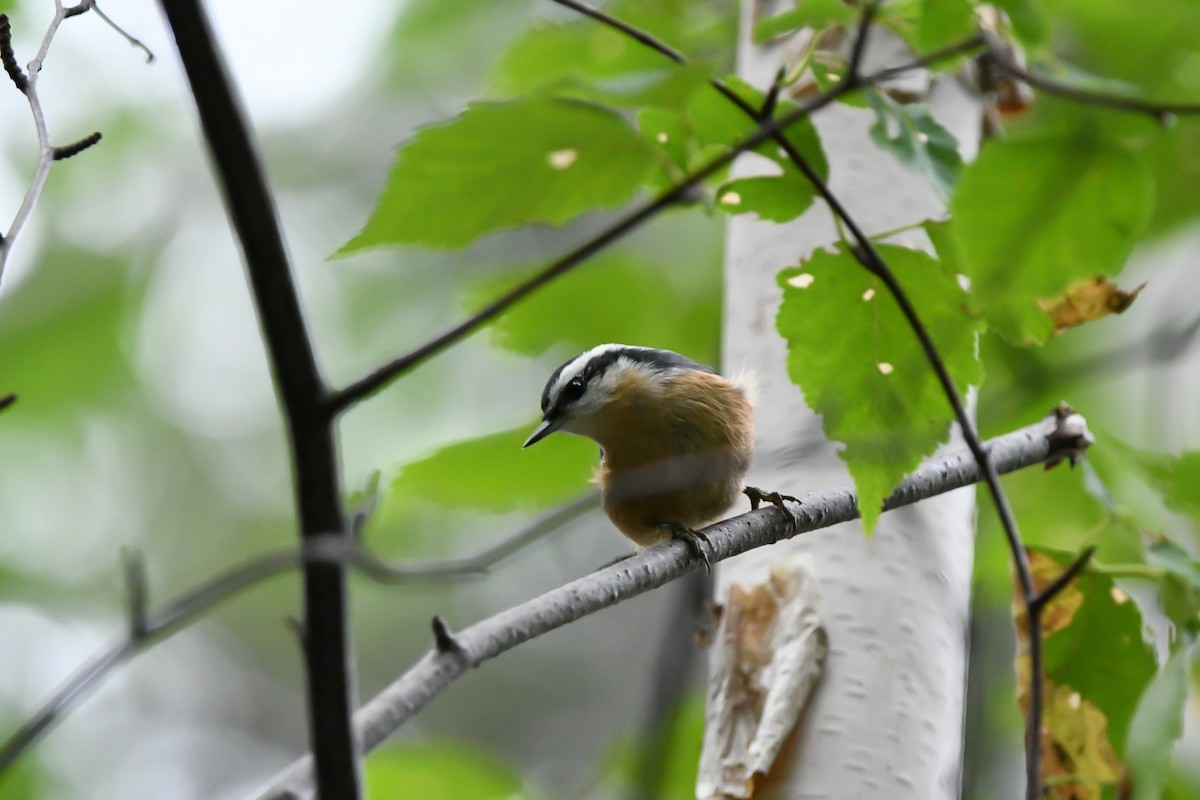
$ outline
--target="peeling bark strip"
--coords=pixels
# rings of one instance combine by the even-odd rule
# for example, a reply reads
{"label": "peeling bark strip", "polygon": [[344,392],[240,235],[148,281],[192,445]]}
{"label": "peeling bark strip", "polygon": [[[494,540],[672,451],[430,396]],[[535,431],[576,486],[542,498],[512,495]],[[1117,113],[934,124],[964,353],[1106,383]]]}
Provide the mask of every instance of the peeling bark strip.
{"label": "peeling bark strip", "polygon": [[697,797],[754,798],[762,782],[772,771],[776,759],[803,712],[822,670],[828,649],[828,637],[821,621],[819,579],[810,556],[798,555],[774,563],[765,581],[751,585],[733,584],[725,601],[710,661],[708,714],[697,782]]}
{"label": "peeling bark strip", "polygon": [[[467,670],[469,664],[478,665],[529,640],[676,579],[701,567],[686,543],[673,541],[657,545],[468,627],[456,633],[463,655],[430,651],[406,673],[355,713],[355,728],[365,751],[373,750]],[[750,512],[703,529],[712,544],[711,556],[717,561],[777,541],[858,518],[857,499],[852,487],[841,487],[807,494],[800,505],[790,504],[796,527],[774,506]],[[902,483],[883,506],[888,511],[976,483],[982,478],[972,454],[965,450],[927,463]],[[997,472],[1007,473],[1051,459],[1057,454],[1048,437],[1058,427],[1055,417],[986,442]],[[261,800],[313,800],[312,759],[307,755],[285,770],[256,796]]]}

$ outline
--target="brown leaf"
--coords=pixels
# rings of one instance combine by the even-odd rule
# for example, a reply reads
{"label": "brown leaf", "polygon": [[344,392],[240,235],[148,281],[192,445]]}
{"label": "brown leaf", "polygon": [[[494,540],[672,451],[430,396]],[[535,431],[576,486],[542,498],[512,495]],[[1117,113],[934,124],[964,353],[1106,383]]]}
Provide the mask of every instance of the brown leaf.
{"label": "brown leaf", "polygon": [[1057,334],[1070,327],[1078,326],[1110,314],[1120,314],[1130,306],[1146,284],[1142,284],[1130,292],[1126,292],[1103,276],[1097,276],[1088,280],[1076,283],[1060,296],[1039,301],[1039,306],[1052,317]]}

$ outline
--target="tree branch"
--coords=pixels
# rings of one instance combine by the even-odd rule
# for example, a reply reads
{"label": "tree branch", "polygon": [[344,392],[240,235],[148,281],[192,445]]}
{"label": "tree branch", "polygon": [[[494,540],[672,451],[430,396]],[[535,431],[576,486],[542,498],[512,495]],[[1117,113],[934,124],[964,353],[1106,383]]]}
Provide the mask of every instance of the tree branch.
{"label": "tree branch", "polygon": [[55,13],[43,37],[35,57],[27,66],[28,73],[22,72],[12,47],[10,21],[7,15],[0,13],[0,60],[7,75],[17,89],[25,95],[33,118],[39,149],[39,158],[33,179],[9,228],[0,234],[0,282],[2,282],[5,268],[15,242],[31,215],[45,188],[50,171],[55,161],[73,154],[99,140],[98,133],[65,148],[77,147],[84,142],[89,143],[63,156],[63,149],[55,148],[51,141],[38,91],[38,85],[43,64],[60,25],[67,18],[81,12],[63,6],[61,0],[55,0]]}
{"label": "tree branch", "polygon": [[788,126],[828,105],[853,89],[883,81],[909,70],[954,57],[980,46],[977,36],[918,58],[910,63],[880,70],[853,82],[848,81],[809,98],[787,114],[760,123],[754,131],[650,201],[626,215],[581,246],[548,265],[531,277],[468,318],[330,395],[326,408],[334,415],[372,395],[429,358],[459,341],[547,282],[565,273],[628,234],[685,196],[692,187],[726,167],[742,153],[766,142],[785,130]]}
{"label": "tree branch", "polygon": [[[126,556],[125,567],[130,623],[125,635],[84,663],[29,720],[0,745],[0,775],[56,724],[117,666],[191,625],[218,605],[248,589],[307,563],[333,563],[351,566],[367,578],[378,583],[399,584],[477,576],[515,552],[599,505],[599,492],[592,492],[548,513],[475,554],[454,559],[394,565],[386,563],[340,535],[307,537],[301,547],[268,553],[205,580],[165,603],[159,611],[147,611],[147,589],[140,557]],[[17,398],[10,395],[0,399],[0,410]]]}
{"label": "tree branch", "polygon": [[1123,95],[1092,90],[1062,82],[1030,70],[1018,63],[1012,56],[1011,50],[991,31],[984,31],[983,40],[988,49],[988,55],[999,69],[1035,89],[1079,103],[1109,109],[1134,112],[1151,116],[1157,121],[1165,124],[1174,116],[1200,114],[1200,103],[1178,103],[1149,101]]}
{"label": "tree branch", "polygon": [[[249,130],[200,0],[160,0],[186,72],[231,220],[238,237],[288,427],[300,535],[305,539],[332,534],[349,537],[340,489],[332,416],[325,406],[325,389],[316,363],[276,217],[274,206]],[[340,563],[307,562],[304,567],[304,648],[308,686],[309,736],[316,758],[317,779],[322,798],[352,800],[360,796],[359,751],[350,720],[356,697],[348,612],[346,567]]]}
{"label": "tree branch", "polygon": [[[355,716],[355,724],[367,751],[377,746],[469,669],[536,637],[700,569],[700,561],[686,543],[674,540],[645,549],[637,554],[454,633],[460,652],[430,651],[405,674],[369,702]],[[858,518],[857,498],[851,486],[811,493],[788,507],[793,518],[771,505],[704,528],[713,560],[720,560],[787,538]],[[961,451],[927,463],[906,479],[883,505],[886,511],[978,482],[983,475],[971,452]],[[1054,416],[986,443],[995,469],[1005,473],[1043,462],[1058,455],[1048,437],[1058,426]],[[311,757],[304,757],[277,776],[257,797],[261,800],[305,800],[313,797]]]}

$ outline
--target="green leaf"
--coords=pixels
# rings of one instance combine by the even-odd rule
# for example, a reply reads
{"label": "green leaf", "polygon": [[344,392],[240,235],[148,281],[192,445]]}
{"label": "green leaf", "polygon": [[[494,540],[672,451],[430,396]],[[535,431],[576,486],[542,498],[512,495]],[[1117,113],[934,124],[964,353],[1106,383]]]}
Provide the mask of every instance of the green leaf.
{"label": "green leaf", "polygon": [[[1111,577],[1085,572],[1073,585],[1083,595],[1083,601],[1067,626],[1046,638],[1044,651],[1046,675],[1056,684],[1069,686],[1098,707],[1107,717],[1109,740],[1119,753],[1124,749],[1128,728],[1140,695],[1155,673],[1156,665],[1152,647],[1142,639],[1143,620],[1138,605],[1122,592],[1116,591]],[[1064,566],[1073,554],[1058,559]]]}
{"label": "green leaf", "polygon": [[447,445],[426,458],[405,465],[390,485],[386,502],[403,506],[418,503],[432,503],[450,507],[502,512],[549,507],[572,499],[585,491],[597,458],[595,445],[588,440],[563,434],[527,450],[521,447],[536,425],[532,420],[529,425]]}
{"label": "green leaf", "polygon": [[901,105],[882,92],[872,88],[867,94],[870,105],[876,115],[876,120],[869,130],[872,140],[882,149],[891,153],[904,164],[928,179],[943,200],[950,196],[962,167],[962,160],[957,148],[957,142],[953,135],[933,119],[927,106],[920,104]]}
{"label": "green leaf", "polygon": [[[731,145],[755,131],[760,123],[719,92],[697,92],[688,106],[687,115],[699,145]],[[816,129],[810,118],[802,118],[786,128],[783,136],[824,180],[828,180],[829,167]],[[766,95],[736,76],[728,76],[724,82],[734,93],[753,109],[762,109]],[[772,138],[752,151],[777,163],[786,172],[796,173],[796,169],[780,146]],[[776,116],[784,116],[796,106],[789,101],[782,101],[776,108]]]}
{"label": "green leaf", "polygon": [[368,794],[373,797],[410,797],[425,800],[513,800],[529,796],[517,775],[491,758],[465,745],[450,743],[392,745],[370,754],[365,761],[365,783]]}
{"label": "green leaf", "polygon": [[1136,155],[1085,135],[1032,140],[994,141],[985,147],[977,160],[966,168],[950,204],[964,265],[971,282],[972,302],[997,332],[1014,342],[1042,342],[1054,333],[1053,322],[1037,301],[1056,296],[1078,279],[1118,273],[1148,220],[1152,201],[1152,179]]}
{"label": "green leaf", "polygon": [[717,190],[717,208],[730,215],[755,213],[762,219],[781,223],[796,219],[811,206],[815,193],[811,183],[798,173],[794,171],[776,176],[758,176],[733,180]]}
{"label": "green leaf", "polygon": [[841,0],[797,0],[797,7],[772,17],[764,19],[757,23],[754,30],[754,41],[758,43],[766,42],[779,36],[806,27],[821,29],[834,24],[849,24],[856,18],[853,9]]}
{"label": "green leaf", "polygon": [[[582,351],[602,342],[641,342],[702,357],[717,338],[720,316],[720,273],[716,265],[691,264],[691,278],[707,271],[708,279],[684,283],[670,275],[670,267],[682,268],[690,265],[677,264],[657,265],[619,251],[601,254],[585,267],[563,275],[499,317],[490,326],[494,344],[530,356],[567,343]],[[475,283],[466,297],[467,308],[479,308],[527,275],[523,272],[489,277]]]}
{"label": "green leaf", "polygon": [[363,230],[337,253],[343,255],[372,247],[409,244],[443,247],[462,247],[485,233],[532,223],[562,224],[588,211],[616,206],[629,201],[656,162],[646,143],[616,114],[598,107],[577,102],[537,98],[508,103],[476,103],[452,122],[424,129],[401,148],[378,205]]}
{"label": "green leaf", "polygon": [[916,41],[920,51],[932,51],[970,37],[977,30],[972,0],[924,0],[921,10],[916,33]]}
{"label": "green leaf", "polygon": [[1188,668],[1190,647],[1178,648],[1142,694],[1129,727],[1128,745],[1124,753],[1132,776],[1133,800],[1159,800],[1170,777],[1171,754],[1183,731],[1183,715],[1186,704]]}
{"label": "green leaf", "polygon": [[[788,376],[803,389],[808,404],[822,416],[826,435],[847,445],[840,454],[855,480],[865,528],[871,531],[882,503],[901,479],[947,438],[953,412],[918,341],[885,287],[842,248],[835,252],[818,251],[801,266],[783,270],[778,278],[784,297],[775,325],[788,344]],[[963,312],[964,294],[954,277],[928,254],[884,244],[877,248],[912,301],[961,394],[983,378],[974,343],[981,325]]]}

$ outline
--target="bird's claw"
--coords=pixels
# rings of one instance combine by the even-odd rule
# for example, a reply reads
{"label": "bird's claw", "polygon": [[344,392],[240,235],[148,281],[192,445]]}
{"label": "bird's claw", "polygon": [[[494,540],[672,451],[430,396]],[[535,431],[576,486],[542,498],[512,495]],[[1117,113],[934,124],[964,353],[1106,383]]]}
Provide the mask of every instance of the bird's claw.
{"label": "bird's claw", "polygon": [[677,522],[659,523],[660,528],[670,533],[671,537],[685,542],[695,555],[703,562],[706,572],[711,573],[712,561],[704,546],[712,547],[711,542],[703,532],[692,528],[682,523]]}
{"label": "bird's claw", "polygon": [[792,501],[800,505],[801,501],[796,497],[783,494],[777,491],[766,491],[750,486],[745,486],[742,491],[749,499],[751,504],[751,510],[757,510],[764,501],[769,503],[787,515],[790,529],[796,526],[796,520],[793,514],[787,507],[785,501]]}

